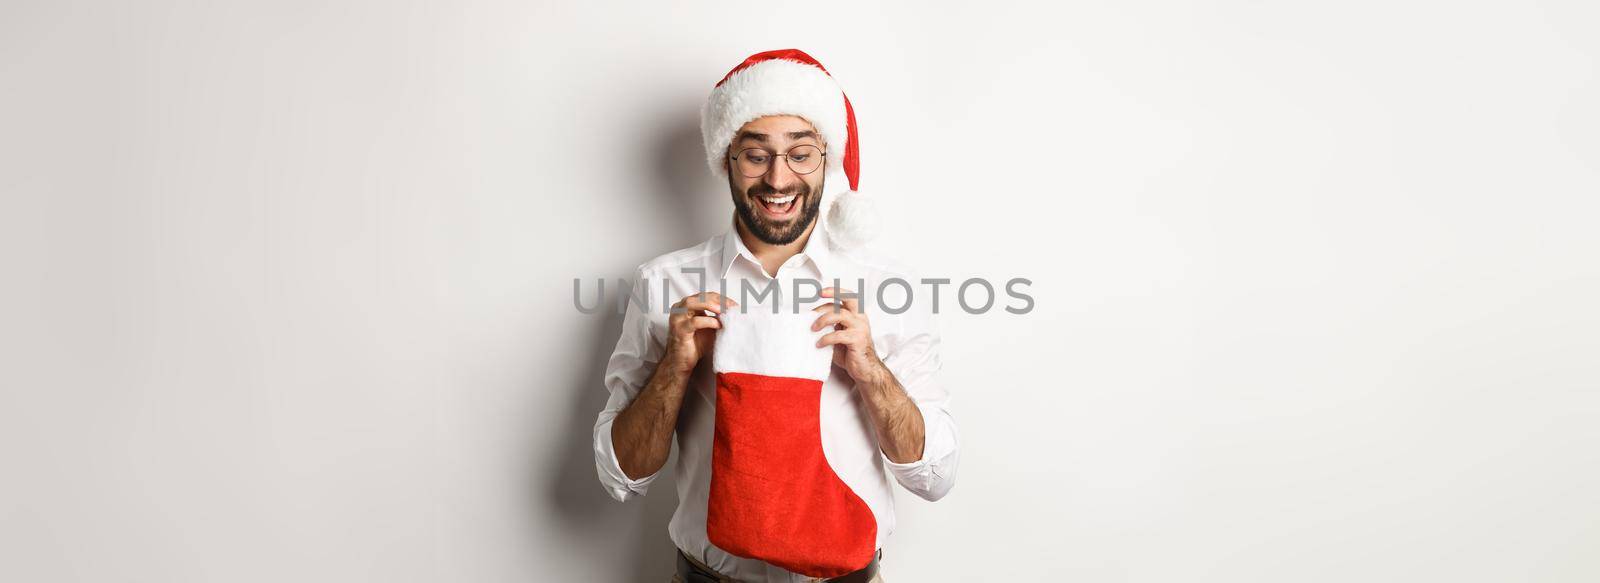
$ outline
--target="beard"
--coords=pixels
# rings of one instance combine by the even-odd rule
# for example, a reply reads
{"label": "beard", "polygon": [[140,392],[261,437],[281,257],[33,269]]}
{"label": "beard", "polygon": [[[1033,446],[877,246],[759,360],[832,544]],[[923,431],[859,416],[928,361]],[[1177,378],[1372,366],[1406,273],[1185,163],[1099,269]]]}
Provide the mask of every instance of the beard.
{"label": "beard", "polygon": [[[814,191],[807,182],[800,181],[794,186],[779,192],[764,181],[755,183],[747,191],[740,193],[729,178],[733,201],[739,218],[757,239],[771,245],[786,245],[797,240],[818,217],[825,181]],[[801,204],[800,214],[786,221],[770,220],[757,210],[755,198],[762,196],[786,196],[792,194],[796,195],[796,204]]]}

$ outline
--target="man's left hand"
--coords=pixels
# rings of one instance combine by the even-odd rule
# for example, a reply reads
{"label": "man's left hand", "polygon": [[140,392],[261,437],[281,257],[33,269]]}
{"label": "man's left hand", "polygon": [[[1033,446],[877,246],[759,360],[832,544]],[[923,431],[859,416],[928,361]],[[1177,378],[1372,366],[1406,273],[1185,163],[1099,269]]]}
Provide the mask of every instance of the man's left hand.
{"label": "man's left hand", "polygon": [[[861,312],[859,299],[855,297],[845,297],[833,302],[816,307],[813,311],[821,314],[813,324],[812,330],[817,331],[829,326],[834,326],[835,330],[822,336],[817,343],[818,347],[834,345],[833,362],[845,370],[857,383],[874,382],[889,374],[886,367],[875,351],[869,322],[866,314]],[[820,291],[822,298],[836,298],[841,295],[851,295],[850,291],[830,287]]]}

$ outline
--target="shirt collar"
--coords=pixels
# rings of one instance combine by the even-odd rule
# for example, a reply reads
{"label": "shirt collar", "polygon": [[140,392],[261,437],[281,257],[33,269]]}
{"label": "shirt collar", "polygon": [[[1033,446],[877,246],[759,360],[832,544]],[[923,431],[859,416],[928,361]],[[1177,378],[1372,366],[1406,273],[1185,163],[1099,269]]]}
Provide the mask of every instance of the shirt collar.
{"label": "shirt collar", "polygon": [[[833,252],[825,241],[826,235],[822,217],[818,216],[816,224],[799,254],[811,261],[821,276],[822,281],[827,282],[831,276],[837,275],[832,272],[835,261]],[[738,233],[736,224],[733,224],[723,236],[719,278],[725,278],[735,258],[742,256],[754,264],[760,264],[753,252],[745,245]]]}

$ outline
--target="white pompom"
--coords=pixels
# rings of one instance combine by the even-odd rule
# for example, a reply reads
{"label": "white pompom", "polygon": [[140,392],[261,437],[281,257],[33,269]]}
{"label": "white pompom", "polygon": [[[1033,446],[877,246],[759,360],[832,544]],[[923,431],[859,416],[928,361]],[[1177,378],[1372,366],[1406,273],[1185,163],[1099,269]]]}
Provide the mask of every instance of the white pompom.
{"label": "white pompom", "polygon": [[852,190],[843,192],[836,195],[827,213],[828,224],[827,228],[828,236],[834,247],[842,249],[857,248],[877,237],[880,233],[881,217],[873,200],[869,197]]}

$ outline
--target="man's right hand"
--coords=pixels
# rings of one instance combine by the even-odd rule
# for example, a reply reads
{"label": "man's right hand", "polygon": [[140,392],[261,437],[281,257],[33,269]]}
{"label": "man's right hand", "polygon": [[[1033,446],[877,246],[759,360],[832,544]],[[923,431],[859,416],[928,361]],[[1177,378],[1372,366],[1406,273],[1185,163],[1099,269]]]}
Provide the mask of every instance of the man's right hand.
{"label": "man's right hand", "polygon": [[720,328],[720,320],[715,316],[704,315],[705,310],[719,316],[725,307],[736,307],[738,303],[715,292],[707,291],[685,297],[673,304],[668,323],[669,336],[662,364],[673,367],[684,374],[691,372],[702,357],[709,353],[714,342],[716,330]]}
{"label": "man's right hand", "polygon": [[664,465],[670,454],[671,440],[690,375],[701,358],[711,350],[721,321],[715,316],[707,316],[704,312],[720,315],[725,308],[738,305],[715,292],[702,292],[682,299],[674,304],[669,319],[665,354],[641,392],[615,418],[611,429],[615,452],[620,468],[627,477],[635,480],[654,474]]}

